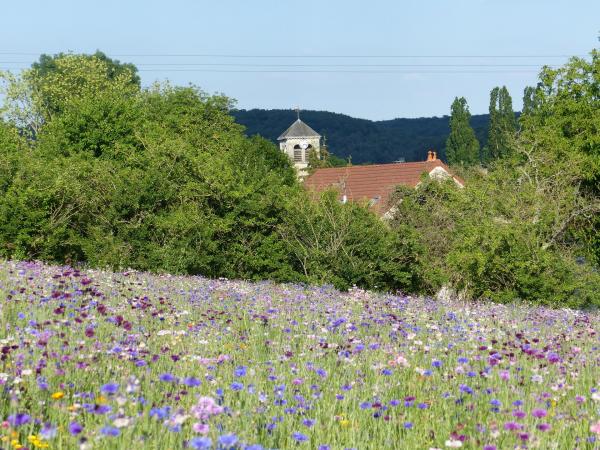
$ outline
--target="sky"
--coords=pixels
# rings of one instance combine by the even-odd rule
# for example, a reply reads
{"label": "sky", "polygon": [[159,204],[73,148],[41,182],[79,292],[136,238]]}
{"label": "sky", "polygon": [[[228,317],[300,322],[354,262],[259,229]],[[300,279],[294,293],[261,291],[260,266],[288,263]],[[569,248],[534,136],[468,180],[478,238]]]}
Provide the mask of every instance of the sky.
{"label": "sky", "polygon": [[295,108],[331,111],[374,120],[448,115],[453,97],[465,96],[472,114],[487,113],[490,89],[505,84],[512,95],[515,110],[520,109],[523,88],[536,83],[539,68],[544,65],[562,65],[573,55],[585,57],[594,47],[599,48],[600,20],[600,1],[596,0],[184,0],[157,1],[153,0],[21,0],[2,2],[0,28],[0,68],[16,71],[31,64],[42,53],[104,51],[108,56],[138,65],[144,86],[165,78],[175,85],[195,84],[208,93],[223,93],[237,100],[237,108]]}

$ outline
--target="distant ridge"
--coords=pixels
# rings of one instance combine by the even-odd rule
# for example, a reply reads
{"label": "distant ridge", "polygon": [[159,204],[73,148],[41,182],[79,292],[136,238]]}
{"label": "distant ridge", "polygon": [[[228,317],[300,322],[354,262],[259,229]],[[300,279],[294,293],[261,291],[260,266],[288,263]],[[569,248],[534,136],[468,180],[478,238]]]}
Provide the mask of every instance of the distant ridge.
{"label": "distant ridge", "polygon": [[[318,133],[325,137],[330,151],[337,156],[345,158],[351,155],[353,164],[378,163],[387,163],[403,159],[408,162],[425,160],[428,149],[435,149],[441,158],[445,160],[445,142],[449,132],[449,116],[410,119],[400,118],[390,120],[376,121],[355,118],[342,114],[323,111],[306,110],[301,112],[301,119]],[[232,113],[237,122],[245,126],[247,135],[258,134],[274,142],[280,134],[288,128],[297,118],[295,111],[278,109],[267,110],[261,109],[235,110]],[[485,144],[489,117],[487,114],[472,116],[471,123],[481,144]]]}

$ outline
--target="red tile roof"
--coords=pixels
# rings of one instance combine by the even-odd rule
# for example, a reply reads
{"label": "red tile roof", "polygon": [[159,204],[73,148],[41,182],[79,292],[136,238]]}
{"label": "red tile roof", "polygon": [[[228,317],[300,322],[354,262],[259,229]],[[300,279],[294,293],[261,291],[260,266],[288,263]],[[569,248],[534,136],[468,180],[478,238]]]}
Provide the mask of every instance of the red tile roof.
{"label": "red tile roof", "polygon": [[[448,167],[440,160],[418,162],[381,164],[318,169],[303,182],[308,189],[319,191],[332,187],[340,190],[340,198],[346,195],[348,201],[359,201],[364,200],[373,203],[372,207],[378,214],[384,214],[388,211],[390,196],[397,185],[402,185],[414,187],[419,183],[423,173],[430,173],[435,167],[440,167],[449,174],[453,175]],[[454,176],[452,177],[462,185],[462,181]]]}

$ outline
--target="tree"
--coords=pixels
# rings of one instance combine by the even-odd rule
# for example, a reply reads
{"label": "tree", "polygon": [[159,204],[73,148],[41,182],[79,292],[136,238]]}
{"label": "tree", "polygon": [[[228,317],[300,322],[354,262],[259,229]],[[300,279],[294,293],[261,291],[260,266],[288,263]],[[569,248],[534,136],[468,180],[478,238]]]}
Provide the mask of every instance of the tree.
{"label": "tree", "polygon": [[456,97],[451,107],[450,126],[450,134],[446,142],[446,155],[450,164],[461,164],[467,166],[473,165],[478,162],[479,154],[479,143],[469,122],[471,118],[465,97],[460,98]]}
{"label": "tree", "polygon": [[[59,53],[52,56],[43,53],[39,58],[39,61],[32,64],[32,73],[34,78],[39,81],[51,77],[55,79],[57,74],[67,75],[70,69],[65,67],[64,61],[71,59],[80,63],[84,60],[91,61],[103,68],[104,75],[108,81],[112,81],[125,78],[130,85],[136,90],[140,90],[141,82],[137,67],[131,63],[121,63],[120,61],[112,59],[102,52],[98,50],[93,54],[83,54]],[[61,105],[57,105],[52,97],[45,97],[44,103],[49,111],[53,113],[57,113]],[[89,82],[89,77],[84,77],[71,83],[71,88],[76,88],[77,83],[85,84]],[[83,67],[90,67],[87,63]]]}
{"label": "tree", "polygon": [[535,103],[535,88],[527,85],[524,89],[523,100],[522,117],[531,114],[534,110],[536,106]]}
{"label": "tree", "polygon": [[417,243],[414,233],[397,233],[393,231],[364,205],[352,202],[344,204],[339,201],[339,193],[333,190],[319,194],[303,192],[297,197],[291,199],[283,222],[278,228],[278,232],[287,250],[292,257],[295,270],[302,274],[302,281],[319,284],[332,284],[341,290],[354,286],[415,292],[421,288],[423,281],[423,273],[420,258],[421,249]]}
{"label": "tree", "polygon": [[[562,67],[556,68],[544,67],[540,74],[540,80],[537,86],[528,90],[531,100],[531,104],[521,117],[522,134],[539,148],[539,151],[551,153],[558,160],[566,162],[568,167],[577,167],[582,173],[577,185],[581,196],[600,200],[600,91],[600,50],[594,49],[589,60],[575,57]],[[596,213],[583,221],[570,223],[570,230],[574,237],[585,242],[585,254],[600,267],[600,214]]]}
{"label": "tree", "polygon": [[511,148],[511,141],[516,133],[517,123],[512,107],[512,100],[506,86],[501,87],[495,87],[490,94],[489,119],[488,137],[487,144],[484,148],[481,159],[483,163],[488,163],[492,160],[507,156],[510,152]]}
{"label": "tree", "polygon": [[[8,73],[0,73],[0,79],[4,80],[3,87],[5,103],[1,111],[5,117],[32,138],[37,137],[44,125],[50,122],[52,118],[67,114],[77,115],[82,106],[81,102],[88,103],[92,97],[105,99],[105,103],[126,103],[139,94],[140,89],[135,67],[127,64],[123,65],[107,58],[102,54],[92,55],[60,54],[53,57],[42,56],[39,63],[35,63],[31,69],[25,70],[18,76]],[[95,121],[108,115],[109,111],[105,109],[97,112],[87,111],[94,117],[80,118],[81,125],[89,129]],[[112,105],[105,105],[112,109]]]}

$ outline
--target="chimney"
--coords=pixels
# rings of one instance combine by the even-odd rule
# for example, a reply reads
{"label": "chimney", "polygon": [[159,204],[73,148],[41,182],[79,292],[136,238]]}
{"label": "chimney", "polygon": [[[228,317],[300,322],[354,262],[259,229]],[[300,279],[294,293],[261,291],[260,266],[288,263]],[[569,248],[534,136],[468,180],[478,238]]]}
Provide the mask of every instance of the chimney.
{"label": "chimney", "polygon": [[433,161],[437,160],[437,154],[434,150],[432,153],[433,154],[432,159]]}
{"label": "chimney", "polygon": [[432,161],[433,159],[433,153],[431,150],[429,151],[428,152],[427,160],[425,161]]}

